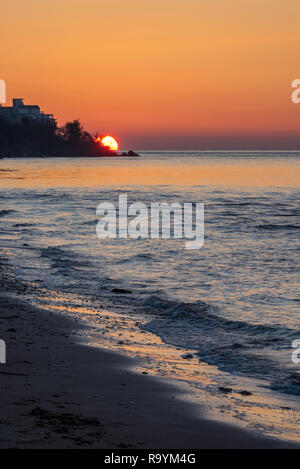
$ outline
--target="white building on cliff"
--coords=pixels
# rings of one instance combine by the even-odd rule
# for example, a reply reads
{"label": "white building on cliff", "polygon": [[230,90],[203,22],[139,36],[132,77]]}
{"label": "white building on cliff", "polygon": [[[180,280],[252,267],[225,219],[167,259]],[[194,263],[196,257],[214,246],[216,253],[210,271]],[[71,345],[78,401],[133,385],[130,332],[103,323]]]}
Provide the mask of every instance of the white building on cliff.
{"label": "white building on cliff", "polygon": [[25,105],[23,99],[18,98],[14,98],[12,106],[0,106],[0,118],[3,117],[7,121],[11,123],[20,123],[24,120],[30,120],[50,122],[56,123],[54,118],[52,114],[46,114],[41,111],[39,105]]}

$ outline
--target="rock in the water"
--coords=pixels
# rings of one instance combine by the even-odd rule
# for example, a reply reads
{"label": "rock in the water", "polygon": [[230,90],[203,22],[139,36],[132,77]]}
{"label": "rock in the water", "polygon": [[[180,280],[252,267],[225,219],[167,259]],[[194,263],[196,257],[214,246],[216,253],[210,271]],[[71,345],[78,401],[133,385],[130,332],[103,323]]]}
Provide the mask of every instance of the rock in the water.
{"label": "rock in the water", "polygon": [[131,150],[128,151],[128,156],[132,156],[136,157],[141,156],[135,152]]}
{"label": "rock in the water", "polygon": [[133,157],[137,157],[141,156],[137,153],[131,150],[127,151],[129,152],[123,152],[118,155],[120,156],[122,156],[127,157],[125,156]]}

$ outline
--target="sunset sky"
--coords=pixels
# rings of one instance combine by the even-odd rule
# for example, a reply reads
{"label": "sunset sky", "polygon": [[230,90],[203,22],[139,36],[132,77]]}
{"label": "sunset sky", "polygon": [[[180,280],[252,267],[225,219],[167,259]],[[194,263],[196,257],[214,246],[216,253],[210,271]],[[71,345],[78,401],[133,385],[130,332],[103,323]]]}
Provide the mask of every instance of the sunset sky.
{"label": "sunset sky", "polygon": [[55,114],[60,124],[79,117],[90,132],[110,132],[118,137],[123,148],[150,149],[265,148],[300,148],[300,106],[291,103],[291,82],[300,76],[300,0],[147,0],[11,0],[1,3],[1,38],[0,75],[7,83],[8,103],[12,97],[23,97],[27,103],[40,104],[42,109]]}

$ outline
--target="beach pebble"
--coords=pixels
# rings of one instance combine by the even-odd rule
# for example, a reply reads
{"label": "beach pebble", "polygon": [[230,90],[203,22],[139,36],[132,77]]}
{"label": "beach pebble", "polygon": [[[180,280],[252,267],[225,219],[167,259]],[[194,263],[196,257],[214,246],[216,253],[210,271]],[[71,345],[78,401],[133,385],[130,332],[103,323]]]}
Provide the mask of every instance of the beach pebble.
{"label": "beach pebble", "polygon": [[241,391],[238,393],[244,396],[248,396],[252,395],[252,393],[248,391],[245,390]]}
{"label": "beach pebble", "polygon": [[232,392],[233,390],[232,388],[224,387],[219,387],[219,390],[224,393],[227,394]]}
{"label": "beach pebble", "polygon": [[133,291],[124,289],[118,288],[114,288],[110,291],[113,293],[124,294],[132,294],[132,292]]}

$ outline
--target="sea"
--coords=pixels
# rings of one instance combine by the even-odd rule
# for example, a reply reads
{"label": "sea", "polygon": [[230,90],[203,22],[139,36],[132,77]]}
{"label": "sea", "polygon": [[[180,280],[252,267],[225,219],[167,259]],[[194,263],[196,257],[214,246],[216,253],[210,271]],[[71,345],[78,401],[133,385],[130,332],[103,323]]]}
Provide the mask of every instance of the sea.
{"label": "sea", "polygon": [[[181,388],[182,399],[197,401],[209,418],[222,419],[264,434],[300,442],[300,362],[297,358],[297,340],[300,349],[300,299],[299,294],[300,236],[300,152],[207,152],[140,151],[141,158],[13,158],[0,160],[0,252],[13,267],[15,276],[35,288],[37,293],[28,294],[29,300],[43,308],[68,315],[89,325],[82,333],[81,340],[98,347],[103,347],[137,358],[134,370],[170,380]],[[204,203],[204,243],[201,249],[186,249],[185,239],[117,238],[99,239],[95,231],[100,218],[96,212],[98,204],[110,202],[118,208],[119,195],[127,196],[128,204],[140,202],[150,207],[151,203]]]}

